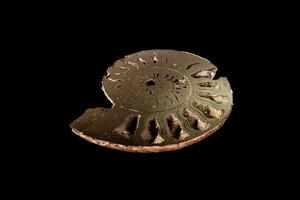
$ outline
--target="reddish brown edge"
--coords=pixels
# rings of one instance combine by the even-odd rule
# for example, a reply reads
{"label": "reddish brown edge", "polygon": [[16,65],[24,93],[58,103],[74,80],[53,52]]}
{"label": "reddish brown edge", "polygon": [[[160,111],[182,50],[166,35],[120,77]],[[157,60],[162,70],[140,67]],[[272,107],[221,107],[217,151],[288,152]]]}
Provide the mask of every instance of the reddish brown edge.
{"label": "reddish brown edge", "polygon": [[224,121],[206,133],[194,138],[177,144],[173,144],[158,146],[159,145],[147,146],[135,146],[119,144],[109,142],[93,138],[93,137],[85,135],[81,132],[71,127],[73,132],[77,135],[86,140],[97,145],[113,149],[118,150],[129,152],[140,153],[154,153],[178,150],[196,143],[204,139],[212,134],[216,131],[224,124],[228,117],[228,116],[226,117]]}

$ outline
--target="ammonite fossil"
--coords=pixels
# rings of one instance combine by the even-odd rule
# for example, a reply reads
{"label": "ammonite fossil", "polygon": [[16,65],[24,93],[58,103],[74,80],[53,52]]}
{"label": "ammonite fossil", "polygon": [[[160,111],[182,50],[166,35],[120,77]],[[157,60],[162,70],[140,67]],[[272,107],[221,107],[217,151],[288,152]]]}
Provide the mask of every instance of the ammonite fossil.
{"label": "ammonite fossil", "polygon": [[232,107],[232,91],[228,81],[225,76],[213,81],[217,68],[211,62],[199,56],[186,52],[171,50],[149,50],[132,54],[115,62],[113,66],[109,67],[102,81],[102,90],[113,104],[112,108],[102,108],[102,107],[87,109],[83,115],[70,124],[72,131],[81,137],[89,141],[99,145],[115,149],[132,152],[159,152],[179,149],[195,143],[207,137],[221,127],[230,114]]}

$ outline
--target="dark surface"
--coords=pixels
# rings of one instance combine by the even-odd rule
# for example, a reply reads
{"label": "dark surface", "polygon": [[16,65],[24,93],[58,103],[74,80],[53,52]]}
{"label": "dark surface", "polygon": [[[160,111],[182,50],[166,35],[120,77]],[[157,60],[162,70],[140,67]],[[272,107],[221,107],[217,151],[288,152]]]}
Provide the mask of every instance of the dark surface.
{"label": "dark surface", "polygon": [[[282,97],[293,101],[294,93],[286,93],[286,89],[295,84],[291,80],[282,81],[292,73],[282,69],[295,69],[295,65],[288,64],[289,59],[294,56],[288,52],[297,52],[283,44],[297,45],[289,39],[291,35],[286,25],[292,21],[281,19],[285,16],[281,8],[277,10],[272,9],[270,3],[267,7],[231,4],[231,10],[224,7],[189,5],[183,6],[178,4],[177,10],[169,5],[164,8],[159,2],[147,9],[143,4],[139,9],[124,9],[122,13],[114,10],[109,13],[103,13],[104,7],[85,16],[78,10],[73,10],[74,14],[69,14],[70,7],[61,10],[62,16],[52,10],[43,18],[38,14],[24,20],[24,25],[17,31],[15,39],[20,38],[26,42],[11,46],[26,58],[16,56],[10,61],[20,60],[21,64],[13,68],[14,74],[12,80],[22,80],[10,93],[14,95],[14,107],[18,109],[9,118],[13,125],[2,123],[10,131],[2,131],[2,136],[13,136],[9,139],[1,139],[2,144],[8,144],[4,151],[8,160],[2,161],[10,169],[2,171],[9,176],[5,184],[14,188],[12,193],[24,194],[16,189],[18,183],[28,194],[46,191],[43,195],[56,194],[57,189],[75,195],[81,190],[85,195],[96,194],[98,199],[107,188],[114,188],[110,195],[116,194],[138,196],[137,190],[148,196],[158,197],[159,191],[168,194],[201,195],[208,188],[210,197],[215,194],[225,195],[242,193],[240,199],[252,194],[261,197],[260,192],[267,193],[281,192],[284,186],[298,186],[287,179],[296,177],[298,169],[295,163],[298,159],[298,140],[291,139],[298,132],[287,130],[295,125],[289,124],[291,119],[298,119],[291,115],[278,113],[294,108],[291,103],[283,104]],[[100,82],[106,68],[125,55],[146,49],[171,49],[187,51],[207,58],[219,68],[217,76],[227,76],[233,90],[234,106],[229,118],[220,130],[202,142],[178,151],[155,154],[133,154],[103,148],[85,141],[72,133],[69,124],[84,112],[87,108],[110,105],[101,90]],[[30,181],[34,182],[31,188],[25,189]],[[18,110],[26,107],[25,111]]]}
{"label": "dark surface", "polygon": [[[11,57],[2,56],[8,60],[10,65],[3,64],[3,73],[7,69],[13,70],[12,76],[1,75],[9,93],[0,97],[4,99],[8,98],[13,105],[1,104],[9,111],[10,115],[1,114],[7,119],[2,121],[1,140],[2,153],[6,156],[1,159],[3,190],[10,197],[17,195],[61,198],[65,192],[68,198],[83,193],[85,199],[90,195],[105,199],[105,193],[112,197],[120,195],[122,199],[138,197],[148,197],[169,199],[172,194],[185,199],[189,197],[203,198],[207,193],[209,197],[217,196],[244,199],[248,197],[254,199],[273,196],[285,198],[298,193],[299,157],[298,123],[291,122],[298,120],[297,101],[298,89],[288,90],[297,85],[298,78],[289,78],[297,73],[299,61],[292,63],[292,59],[298,59],[298,6],[292,5],[288,6],[281,2],[225,2],[211,1],[211,6],[200,2],[136,2],[131,4],[127,1],[112,2],[110,6],[101,1],[99,5],[86,8],[81,4],[76,7],[75,3],[64,5],[17,4],[5,9],[3,32],[9,36],[3,36],[3,43],[8,43],[9,48],[3,48]],[[100,81],[108,66],[125,55],[146,49],[172,49],[188,51],[202,56],[212,61],[219,69],[217,76],[226,76],[229,80],[234,93],[234,107],[229,119],[219,131],[200,143],[179,151],[157,154],[131,154],[103,148],[84,141],[71,132],[69,124],[88,108],[103,105],[110,106],[100,89]]]}

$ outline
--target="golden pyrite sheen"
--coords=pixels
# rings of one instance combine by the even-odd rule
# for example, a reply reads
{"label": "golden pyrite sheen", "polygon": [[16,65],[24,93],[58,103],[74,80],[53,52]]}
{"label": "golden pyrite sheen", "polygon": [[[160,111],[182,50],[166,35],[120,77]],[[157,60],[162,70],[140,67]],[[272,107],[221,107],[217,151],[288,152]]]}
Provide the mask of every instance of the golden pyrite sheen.
{"label": "golden pyrite sheen", "polygon": [[99,107],[86,110],[84,114],[70,124],[72,131],[81,137],[93,143],[106,147],[131,152],[158,152],[176,150],[193,144],[205,138],[213,133],[223,125],[230,113],[233,105],[232,92],[228,80],[224,77],[214,80],[217,69],[211,62],[199,56],[186,52],[171,50],[150,50],[139,52],[129,55],[122,59],[116,61],[113,66],[109,67],[102,81],[102,89],[106,96],[113,104],[112,108],[105,108]]}

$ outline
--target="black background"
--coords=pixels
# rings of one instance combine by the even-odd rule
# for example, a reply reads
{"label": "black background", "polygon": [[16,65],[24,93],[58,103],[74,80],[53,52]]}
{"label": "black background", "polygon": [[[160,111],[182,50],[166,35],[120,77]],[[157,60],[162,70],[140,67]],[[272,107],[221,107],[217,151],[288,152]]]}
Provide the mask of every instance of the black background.
{"label": "black background", "polygon": [[[22,61],[31,60],[27,66],[21,65],[18,75],[25,79],[23,87],[18,86],[17,105],[28,108],[21,118],[25,123],[19,126],[24,130],[17,133],[17,139],[13,140],[16,144],[9,147],[14,156],[10,156],[10,161],[17,161],[16,172],[26,180],[37,176],[36,183],[55,179],[58,185],[63,179],[76,184],[81,177],[80,186],[100,186],[109,184],[122,187],[130,183],[135,187],[146,180],[155,180],[158,186],[147,186],[152,190],[169,186],[173,191],[185,187],[197,187],[203,183],[209,186],[230,186],[228,182],[251,194],[253,188],[246,185],[254,181],[256,189],[266,191],[264,185],[277,182],[279,178],[286,178],[289,170],[296,166],[291,166],[289,157],[293,159],[294,154],[288,154],[297,146],[290,146],[288,137],[281,137],[287,132],[276,112],[272,111],[273,105],[278,106],[272,95],[277,88],[270,87],[272,80],[284,65],[279,58],[284,56],[283,43],[288,43],[288,37],[282,35],[279,30],[287,30],[285,21],[270,7],[236,5],[230,9],[223,7],[190,5],[174,7],[155,4],[148,9],[142,8],[125,8],[118,4],[118,9],[106,10],[105,5],[85,14],[75,9],[65,8],[55,12],[47,12],[40,18],[35,15],[24,23],[23,30],[27,30],[29,37],[22,35],[22,39],[27,40],[21,48],[29,55]],[[132,53],[148,49],[171,49],[187,51],[207,58],[219,68],[216,77],[227,76],[232,88],[234,104],[232,113],[222,128],[206,139],[182,150],[155,154],[139,154],[122,152],[105,148],[89,143],[72,133],[69,124],[78,117],[88,108],[100,106],[109,108],[110,104],[101,90],[101,80],[107,69],[114,61]],[[191,180],[196,180],[197,184],[193,186]],[[92,180],[97,181],[96,185],[90,184]],[[279,81],[278,87],[285,86]],[[15,124],[11,128],[18,128]]]}
{"label": "black background", "polygon": [[[103,163],[109,161],[176,162],[183,162],[188,161],[196,163],[205,163],[216,162],[214,166],[228,164],[232,162],[250,162],[254,157],[261,158],[263,152],[258,152],[260,142],[255,135],[259,134],[253,123],[260,123],[255,111],[258,103],[253,93],[259,94],[260,90],[255,91],[255,86],[263,76],[264,69],[259,69],[261,73],[256,76],[256,81],[251,81],[253,65],[259,65],[263,63],[262,59],[263,43],[257,42],[266,39],[264,33],[258,32],[250,26],[237,23],[233,24],[223,21],[217,24],[202,24],[201,21],[187,19],[181,20],[176,18],[170,21],[160,21],[154,18],[153,23],[147,26],[128,24],[118,21],[118,25],[110,25],[99,22],[98,27],[90,29],[82,23],[83,27],[76,24],[63,24],[67,27],[59,27],[59,31],[49,35],[49,41],[43,44],[48,49],[46,57],[47,67],[41,67],[46,90],[45,99],[45,106],[47,110],[47,121],[51,123],[42,130],[47,132],[47,140],[40,144],[54,159],[61,159],[65,162],[79,162],[84,159],[90,162]],[[99,106],[111,106],[101,90],[101,80],[107,69],[114,61],[132,53],[147,49],[173,49],[187,51],[197,54],[210,60],[220,68],[216,77],[227,76],[234,92],[234,105],[232,114],[222,129],[201,143],[192,146],[179,151],[165,153],[144,155],[138,154],[126,153],[108,149],[91,144],[83,140],[71,132],[69,124],[84,112],[87,108]]]}
{"label": "black background", "polygon": [[[53,53],[58,60],[48,67],[54,75],[53,80],[48,84],[50,93],[53,94],[49,108],[53,122],[48,128],[52,130],[49,136],[51,143],[55,144],[55,148],[46,149],[52,155],[65,161],[80,162],[84,160],[91,163],[104,164],[116,161],[133,161],[150,163],[171,162],[177,163],[190,162],[199,165],[203,163],[211,163],[213,167],[231,165],[231,162],[241,164],[254,164],[251,160],[262,159],[263,153],[260,148],[260,140],[256,136],[260,131],[256,127],[260,126],[259,117],[255,117],[257,100],[253,94],[255,83],[249,84],[252,66],[261,56],[259,51],[252,52],[253,44],[249,37],[241,38],[243,32],[235,33],[236,29],[227,34],[216,32],[216,30],[221,32],[226,28],[216,27],[209,31],[205,29],[206,34],[201,34],[202,30],[192,31],[180,30],[176,32],[162,29],[160,34],[155,31],[137,33],[133,31],[127,35],[112,34],[104,29],[102,34],[95,40],[88,40],[78,39],[78,34],[61,37],[59,41],[61,42],[58,52]],[[114,61],[127,55],[145,49],[173,49],[187,51],[200,55],[212,61],[219,69],[216,77],[227,76],[234,92],[234,105],[232,113],[224,126],[218,132],[207,139],[197,144],[179,151],[155,154],[135,154],[116,151],[97,146],[83,140],[71,132],[69,124],[84,112],[86,108],[101,106],[112,106],[101,90],[101,80],[107,69]],[[258,76],[255,81],[260,81]],[[257,89],[256,94],[260,93]]]}

